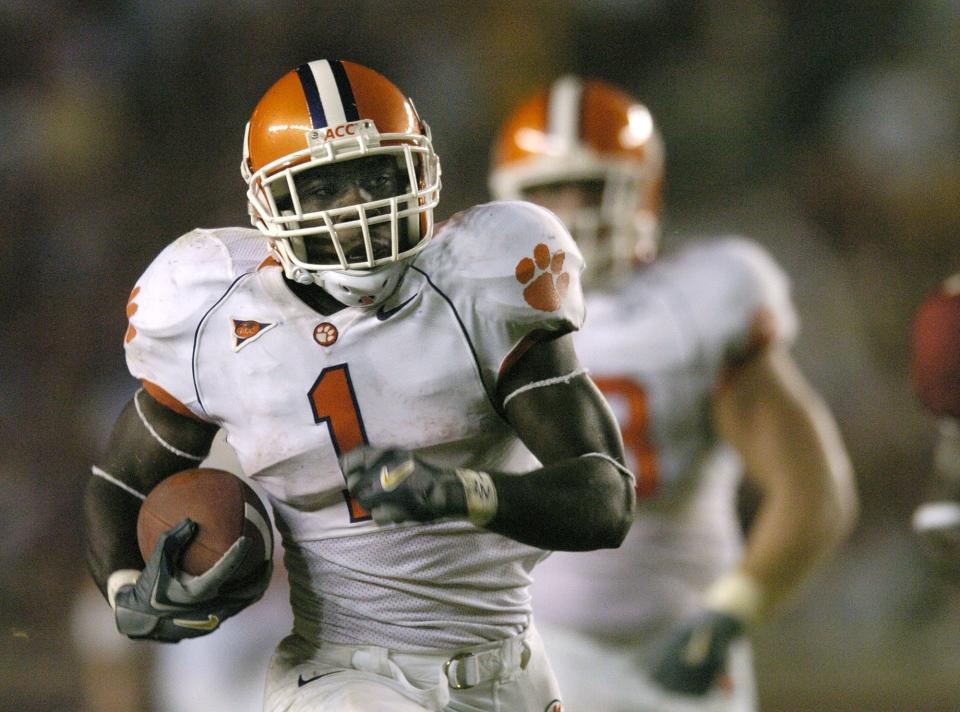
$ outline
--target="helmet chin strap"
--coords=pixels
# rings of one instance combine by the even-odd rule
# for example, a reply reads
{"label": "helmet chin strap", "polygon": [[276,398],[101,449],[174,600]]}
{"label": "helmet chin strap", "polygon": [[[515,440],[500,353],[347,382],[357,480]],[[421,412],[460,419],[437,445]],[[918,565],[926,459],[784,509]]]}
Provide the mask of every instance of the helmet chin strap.
{"label": "helmet chin strap", "polygon": [[316,279],[317,275],[299,267],[295,267],[292,272],[292,280],[300,284],[316,284],[319,286],[323,286]]}

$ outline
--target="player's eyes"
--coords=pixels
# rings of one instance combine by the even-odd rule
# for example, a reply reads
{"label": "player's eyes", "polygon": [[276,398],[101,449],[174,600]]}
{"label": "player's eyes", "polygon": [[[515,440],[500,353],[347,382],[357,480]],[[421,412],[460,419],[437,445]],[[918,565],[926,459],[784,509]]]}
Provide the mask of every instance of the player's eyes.
{"label": "player's eyes", "polygon": [[366,181],[367,186],[373,188],[382,188],[392,184],[393,182],[393,174],[385,172],[370,178]]}
{"label": "player's eyes", "polygon": [[335,186],[327,184],[313,184],[305,187],[304,191],[302,192],[308,196],[323,197],[331,197],[337,194],[337,190]]}

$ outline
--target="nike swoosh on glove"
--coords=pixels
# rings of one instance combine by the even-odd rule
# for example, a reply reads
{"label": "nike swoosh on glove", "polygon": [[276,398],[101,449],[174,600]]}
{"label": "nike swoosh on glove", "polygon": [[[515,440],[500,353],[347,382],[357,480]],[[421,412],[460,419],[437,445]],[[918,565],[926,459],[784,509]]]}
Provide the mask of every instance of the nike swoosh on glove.
{"label": "nike swoosh on glove", "polygon": [[265,562],[263,574],[238,589],[229,585],[250,544],[246,537],[240,537],[220,559],[203,575],[193,576],[178,569],[175,563],[197,530],[196,522],[186,518],[160,536],[148,562],[135,583],[120,587],[115,596],[115,617],[118,630],[130,638],[172,642],[208,634],[214,630],[225,620],[259,599],[268,586],[273,562]]}
{"label": "nike swoosh on glove", "polygon": [[414,457],[410,452],[398,449],[380,449],[361,444],[341,457],[341,467],[346,478],[351,496],[370,513],[377,524],[410,521],[424,522],[447,516],[467,516],[467,508],[463,484],[454,472],[431,466]]}
{"label": "nike swoosh on glove", "polygon": [[730,644],[744,632],[744,625],[732,616],[718,612],[708,611],[682,624],[675,632],[660,654],[653,672],[654,679],[666,689],[683,694],[702,696],[707,693],[724,669]]}

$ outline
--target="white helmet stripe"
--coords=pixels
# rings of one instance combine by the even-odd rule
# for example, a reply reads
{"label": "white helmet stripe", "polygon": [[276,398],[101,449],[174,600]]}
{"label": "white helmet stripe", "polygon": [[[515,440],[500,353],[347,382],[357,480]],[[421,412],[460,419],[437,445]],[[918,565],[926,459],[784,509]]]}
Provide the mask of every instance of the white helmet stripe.
{"label": "white helmet stripe", "polygon": [[309,66],[314,78],[328,127],[347,123],[346,114],[334,74],[328,60],[310,61]]}
{"label": "white helmet stripe", "polygon": [[568,74],[556,80],[551,88],[547,110],[547,130],[550,142],[558,151],[567,152],[573,149],[579,141],[581,100],[583,88],[581,80]]}

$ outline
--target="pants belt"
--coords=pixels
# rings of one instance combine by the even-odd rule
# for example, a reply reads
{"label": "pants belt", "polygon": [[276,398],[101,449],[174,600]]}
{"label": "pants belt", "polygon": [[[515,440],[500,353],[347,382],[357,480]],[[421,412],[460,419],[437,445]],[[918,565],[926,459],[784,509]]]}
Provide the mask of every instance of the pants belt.
{"label": "pants belt", "polygon": [[420,653],[407,653],[376,646],[322,643],[317,651],[319,660],[339,666],[391,676],[390,661],[402,669],[405,663],[422,665],[426,661],[435,660],[451,689],[467,689],[488,681],[507,677],[528,664],[531,650],[526,642],[529,629],[516,636],[490,644],[449,651],[435,651]]}

